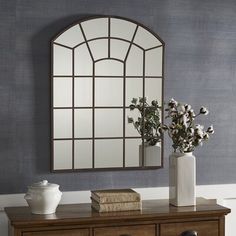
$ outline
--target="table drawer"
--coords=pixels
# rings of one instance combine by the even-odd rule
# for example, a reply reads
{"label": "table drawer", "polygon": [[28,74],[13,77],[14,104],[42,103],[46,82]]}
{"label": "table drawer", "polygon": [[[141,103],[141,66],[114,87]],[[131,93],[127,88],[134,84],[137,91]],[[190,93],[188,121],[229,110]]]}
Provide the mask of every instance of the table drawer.
{"label": "table drawer", "polygon": [[182,233],[186,231],[196,231],[198,236],[218,236],[218,221],[200,221],[198,222],[191,222],[177,223],[173,223],[161,224],[160,229],[161,233],[160,236],[181,236]]}
{"label": "table drawer", "polygon": [[75,229],[71,230],[56,230],[48,231],[32,232],[23,233],[23,236],[89,236],[89,230],[87,229]]}
{"label": "table drawer", "polygon": [[94,236],[155,236],[156,234],[155,225],[140,225],[138,226],[127,226],[113,227],[95,228],[94,231]]}

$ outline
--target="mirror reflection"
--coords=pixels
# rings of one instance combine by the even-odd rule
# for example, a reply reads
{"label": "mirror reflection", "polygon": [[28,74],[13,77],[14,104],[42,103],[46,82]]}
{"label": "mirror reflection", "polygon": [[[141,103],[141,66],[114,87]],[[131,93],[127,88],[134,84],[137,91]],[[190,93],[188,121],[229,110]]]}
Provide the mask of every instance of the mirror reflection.
{"label": "mirror reflection", "polygon": [[54,131],[54,135],[53,133],[54,138],[60,139],[67,138],[72,138],[72,110],[70,109],[54,109],[53,115],[54,117],[53,123],[54,125],[53,129]]}
{"label": "mirror reflection", "polygon": [[119,107],[123,106],[123,78],[114,78],[106,77],[108,78],[95,77],[95,106],[104,106],[102,107],[111,106],[115,106]]}
{"label": "mirror reflection", "polygon": [[75,48],[74,51],[74,60],[73,69],[71,65],[71,67],[74,71],[74,76],[92,76],[93,68],[93,62],[91,58],[90,53],[86,44],[85,43]]}
{"label": "mirror reflection", "polygon": [[52,73],[51,77],[52,91],[52,167],[52,171],[68,171],[98,169],[133,169],[158,168],[162,167],[162,140],[154,146],[149,146],[144,135],[139,132],[128,121],[127,116],[145,123],[138,110],[131,110],[129,106],[134,98],[146,98],[150,101],[155,100],[162,106],[163,100],[163,70],[164,42],[154,33],[139,23],[119,17],[109,17],[103,16],[81,21],[66,29],[52,40]]}
{"label": "mirror reflection", "polygon": [[[74,80],[74,107],[92,107],[92,87],[93,81],[92,77],[75,77]],[[71,89],[70,94],[70,95],[72,94]],[[71,97],[72,99],[72,96]]]}
{"label": "mirror reflection", "polygon": [[143,68],[144,57],[143,59],[144,54],[142,50],[136,46],[134,45],[132,45],[129,52],[126,62],[127,69],[126,70],[126,76],[138,76],[142,77],[144,73],[144,66]]}
{"label": "mirror reflection", "polygon": [[119,167],[119,168],[123,167],[123,140],[121,139],[104,139],[100,140],[95,140],[95,159],[94,157],[95,163],[95,168],[112,168]]}
{"label": "mirror reflection", "polygon": [[90,109],[75,109],[74,112],[74,137],[77,138],[91,138],[92,136],[92,110]]}
{"label": "mirror reflection", "polygon": [[72,169],[72,141],[70,140],[55,140],[53,143],[54,157],[57,157],[53,159],[54,168],[57,170]]}
{"label": "mirror reflection", "polygon": [[123,109],[116,109],[110,108],[112,109],[95,109],[95,136],[96,138],[107,137],[111,138],[122,137],[123,135]]}
{"label": "mirror reflection", "polygon": [[54,44],[53,53],[54,54],[53,59],[54,57],[53,64],[53,75],[56,76],[64,76],[62,75],[68,76],[72,76],[72,50],[69,49],[59,45]]}
{"label": "mirror reflection", "polygon": [[89,47],[93,56],[94,61],[95,60],[99,60],[101,58],[107,58],[108,56],[108,39],[98,39],[100,40],[95,40],[91,41],[88,43],[88,47]]}
{"label": "mirror reflection", "polygon": [[125,151],[126,158],[125,161],[125,166],[128,167],[134,167],[139,166],[139,146],[142,145],[142,140],[141,138],[137,139],[133,138],[135,139],[126,139],[126,147],[127,147]]}
{"label": "mirror reflection", "polygon": [[71,94],[72,88],[72,78],[63,78],[63,77],[59,79],[52,79],[54,80],[53,93],[53,106],[56,107],[72,107],[72,98]]}
{"label": "mirror reflection", "polygon": [[92,149],[92,140],[76,140],[74,144],[75,151],[74,156],[74,166],[76,169],[91,168],[93,167]]}

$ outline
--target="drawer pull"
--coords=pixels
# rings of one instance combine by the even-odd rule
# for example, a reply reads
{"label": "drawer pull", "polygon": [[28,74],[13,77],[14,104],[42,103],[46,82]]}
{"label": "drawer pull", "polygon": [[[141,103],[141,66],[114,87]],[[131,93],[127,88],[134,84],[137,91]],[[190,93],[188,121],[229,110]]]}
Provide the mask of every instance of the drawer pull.
{"label": "drawer pull", "polygon": [[188,230],[190,231],[186,231],[180,234],[182,235],[179,236],[196,236],[199,234],[195,231]]}
{"label": "drawer pull", "polygon": [[119,236],[132,236],[129,234],[122,234]]}

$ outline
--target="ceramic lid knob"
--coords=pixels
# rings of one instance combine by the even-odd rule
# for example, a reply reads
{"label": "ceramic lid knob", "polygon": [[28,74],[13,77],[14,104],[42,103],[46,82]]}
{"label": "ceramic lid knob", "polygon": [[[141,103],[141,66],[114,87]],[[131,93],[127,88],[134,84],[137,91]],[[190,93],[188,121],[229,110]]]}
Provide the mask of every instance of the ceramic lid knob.
{"label": "ceramic lid knob", "polygon": [[47,180],[42,180],[42,181],[35,183],[28,187],[30,189],[36,189],[40,190],[45,189],[43,190],[57,188],[58,190],[59,186],[58,184],[49,183]]}
{"label": "ceramic lid knob", "polygon": [[48,184],[48,181],[46,180],[44,180],[40,183],[44,186]]}

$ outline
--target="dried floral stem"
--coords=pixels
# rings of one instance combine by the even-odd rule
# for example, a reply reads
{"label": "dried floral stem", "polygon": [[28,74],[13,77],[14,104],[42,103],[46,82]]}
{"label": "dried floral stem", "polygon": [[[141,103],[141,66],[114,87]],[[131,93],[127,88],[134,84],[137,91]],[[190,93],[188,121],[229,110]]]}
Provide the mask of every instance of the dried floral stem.
{"label": "dried floral stem", "polygon": [[168,130],[168,134],[171,139],[173,143],[172,145],[174,152],[178,151],[182,152],[190,152],[194,151],[195,147],[202,145],[203,141],[209,140],[209,135],[215,133],[212,125],[205,131],[203,126],[195,123],[195,118],[201,115],[206,115],[210,112],[204,107],[201,107],[199,113],[195,115],[194,111],[189,104],[183,105],[176,101],[172,98],[167,105],[167,108],[164,110],[168,113],[166,118],[171,120],[171,124],[165,126],[166,130]]}

